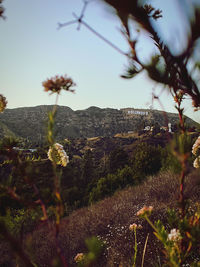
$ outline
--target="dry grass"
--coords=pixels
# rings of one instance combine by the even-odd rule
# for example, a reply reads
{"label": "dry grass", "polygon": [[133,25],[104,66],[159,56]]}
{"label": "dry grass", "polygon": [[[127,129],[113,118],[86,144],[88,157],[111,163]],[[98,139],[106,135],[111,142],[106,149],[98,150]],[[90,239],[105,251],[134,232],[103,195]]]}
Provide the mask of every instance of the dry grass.
{"label": "dry grass", "polygon": [[[169,206],[173,207],[177,200],[178,194],[178,177],[169,173],[164,173],[150,178],[141,185],[118,192],[113,197],[107,198],[90,207],[81,209],[73,212],[70,216],[63,219],[61,225],[60,237],[60,242],[64,254],[70,266],[74,266],[74,258],[77,253],[86,251],[84,240],[89,237],[96,236],[105,243],[105,249],[103,255],[99,261],[95,266],[100,267],[113,267],[117,266],[121,263],[125,266],[130,266],[130,261],[134,254],[134,238],[129,229],[129,225],[133,223],[141,224],[144,228],[137,231],[138,249],[137,266],[141,266],[141,261],[145,240],[148,233],[150,233],[144,263],[145,267],[156,265],[162,257],[161,248],[154,236],[151,229],[145,220],[140,219],[136,216],[136,212],[145,205],[151,205],[155,208],[152,216],[153,220],[161,219],[162,221],[166,221],[166,210]],[[39,266],[50,266],[51,260],[56,254],[54,234],[52,229],[49,229],[46,225],[42,225],[28,236],[31,241],[31,250],[34,255],[34,259]],[[187,178],[187,182],[186,195],[191,198],[192,202],[200,201],[200,182],[198,173],[194,173]],[[8,265],[0,265],[1,266],[10,266]]]}

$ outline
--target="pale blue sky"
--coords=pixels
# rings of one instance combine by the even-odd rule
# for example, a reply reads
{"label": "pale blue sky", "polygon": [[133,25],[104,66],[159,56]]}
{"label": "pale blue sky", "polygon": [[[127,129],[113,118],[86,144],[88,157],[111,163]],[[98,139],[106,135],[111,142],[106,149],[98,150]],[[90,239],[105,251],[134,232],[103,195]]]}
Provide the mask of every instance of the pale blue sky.
{"label": "pale blue sky", "polygon": [[[76,83],[76,94],[63,93],[59,100],[59,104],[68,106],[75,110],[88,108],[89,106],[93,106],[117,108],[129,107],[140,108],[149,108],[151,102],[152,88],[156,88],[158,95],[161,87],[152,82],[143,73],[134,79],[126,80],[120,78],[120,74],[123,74],[128,60],[82,26],[80,31],[76,30],[77,26],[74,24],[64,28],[57,30],[57,23],[69,21],[73,19],[72,12],[79,14],[83,5],[81,0],[5,0],[4,3],[6,10],[5,14],[7,18],[5,21],[1,20],[0,25],[1,38],[0,47],[0,92],[6,96],[9,108],[28,106],[34,106],[44,104],[53,104],[55,100],[55,96],[50,96],[42,90],[42,81],[57,74],[68,74]],[[120,23],[104,9],[94,1],[88,7],[85,14],[85,19],[87,23],[127,53],[128,47],[119,30]],[[169,6],[171,1],[167,1],[168,7],[165,12],[165,18],[170,15],[171,19],[176,16],[176,25],[173,19],[169,20],[167,29],[165,19],[160,20],[159,28],[165,29],[165,39],[169,42],[173,42],[174,51],[176,52],[180,39],[184,45],[184,35],[187,30],[187,24],[184,28],[184,32],[180,30],[179,24],[183,23]],[[149,51],[154,51],[148,38],[143,38],[138,48],[143,58],[148,58]],[[162,94],[161,101],[164,106],[166,111],[175,112],[174,105],[170,96],[166,90]],[[186,114],[198,121],[199,113],[194,113],[187,102],[186,107]],[[171,36],[171,30],[177,27],[177,34]],[[155,101],[154,106],[155,109],[162,109]],[[155,4],[160,1],[154,0]]]}

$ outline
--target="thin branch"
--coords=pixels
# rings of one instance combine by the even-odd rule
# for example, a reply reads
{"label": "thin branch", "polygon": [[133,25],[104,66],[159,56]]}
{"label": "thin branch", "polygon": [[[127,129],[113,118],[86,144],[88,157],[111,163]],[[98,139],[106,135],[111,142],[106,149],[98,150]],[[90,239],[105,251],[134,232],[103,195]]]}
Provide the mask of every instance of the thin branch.
{"label": "thin branch", "polygon": [[127,57],[130,57],[130,55],[122,50],[113,43],[107,39],[88,24],[84,21],[83,20],[84,15],[88,4],[95,0],[90,0],[92,1],[83,1],[84,3],[84,5],[81,12],[80,16],[78,16],[74,13],[71,14],[75,17],[75,20],[70,21],[65,23],[58,23],[58,29],[62,28],[70,25],[76,23],[78,24],[77,30],[80,30],[81,23],[83,25],[94,34],[99,38],[102,40],[118,52],[123,55]]}
{"label": "thin branch", "polygon": [[81,23],[93,33],[98,37],[108,44],[110,46],[120,53],[121,54],[125,56],[128,56],[129,57],[128,53],[126,53],[111,42],[102,35],[100,34],[85,22],[82,20]]}
{"label": "thin branch", "polygon": [[66,23],[58,23],[58,29],[57,27],[58,30],[63,27],[76,23],[77,23],[77,20],[73,20],[71,21],[70,21]]}

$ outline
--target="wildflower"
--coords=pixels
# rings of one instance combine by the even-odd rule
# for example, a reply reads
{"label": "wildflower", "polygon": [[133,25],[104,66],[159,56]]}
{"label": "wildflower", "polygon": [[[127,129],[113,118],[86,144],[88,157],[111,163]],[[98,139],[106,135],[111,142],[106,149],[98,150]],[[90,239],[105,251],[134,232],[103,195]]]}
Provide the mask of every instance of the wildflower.
{"label": "wildflower", "polygon": [[145,206],[137,212],[136,215],[139,216],[143,217],[147,215],[147,216],[151,215],[153,208],[152,206]]}
{"label": "wildflower", "polygon": [[79,253],[74,257],[74,261],[77,263],[83,261],[84,257],[84,254],[83,253]]}
{"label": "wildflower", "polygon": [[192,148],[192,153],[195,155],[197,155],[197,153],[200,147],[200,135],[195,142]]}
{"label": "wildflower", "polygon": [[67,167],[66,166],[69,162],[69,158],[64,150],[62,145],[58,143],[56,143],[51,147],[50,147],[47,155],[48,155],[49,160],[51,160],[51,161],[56,163],[58,165],[62,165],[63,167]]}
{"label": "wildflower", "polygon": [[173,241],[178,241],[182,238],[181,237],[179,230],[178,230],[174,228],[175,229],[172,229],[168,235],[168,240]]}
{"label": "wildflower", "polygon": [[137,224],[133,223],[134,224],[130,224],[129,229],[131,231],[135,230],[137,228]]}
{"label": "wildflower", "polygon": [[7,103],[6,99],[1,93],[0,96],[0,113],[3,112],[6,107]]}
{"label": "wildflower", "polygon": [[48,92],[49,90],[51,93],[55,93],[59,94],[61,91],[62,90],[71,91],[69,92],[74,92],[74,90],[70,88],[76,85],[71,78],[68,78],[65,74],[64,76],[60,76],[56,75],[56,76],[49,79],[48,79],[42,83],[43,87],[44,87],[44,91]]}
{"label": "wildflower", "polygon": [[136,229],[142,229],[142,226],[140,225],[138,225],[134,223],[132,224],[130,224],[129,229],[130,231],[134,231]]}
{"label": "wildflower", "polygon": [[194,168],[200,168],[200,156],[196,158],[193,163]]}

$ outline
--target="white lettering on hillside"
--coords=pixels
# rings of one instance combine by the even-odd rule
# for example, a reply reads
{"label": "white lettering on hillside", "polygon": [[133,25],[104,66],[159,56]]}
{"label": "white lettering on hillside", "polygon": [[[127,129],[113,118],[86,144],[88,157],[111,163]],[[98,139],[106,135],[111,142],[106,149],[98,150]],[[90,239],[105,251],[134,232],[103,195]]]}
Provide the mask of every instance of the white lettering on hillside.
{"label": "white lettering on hillside", "polygon": [[148,115],[148,112],[146,111],[130,110],[128,110],[128,114],[142,115]]}

